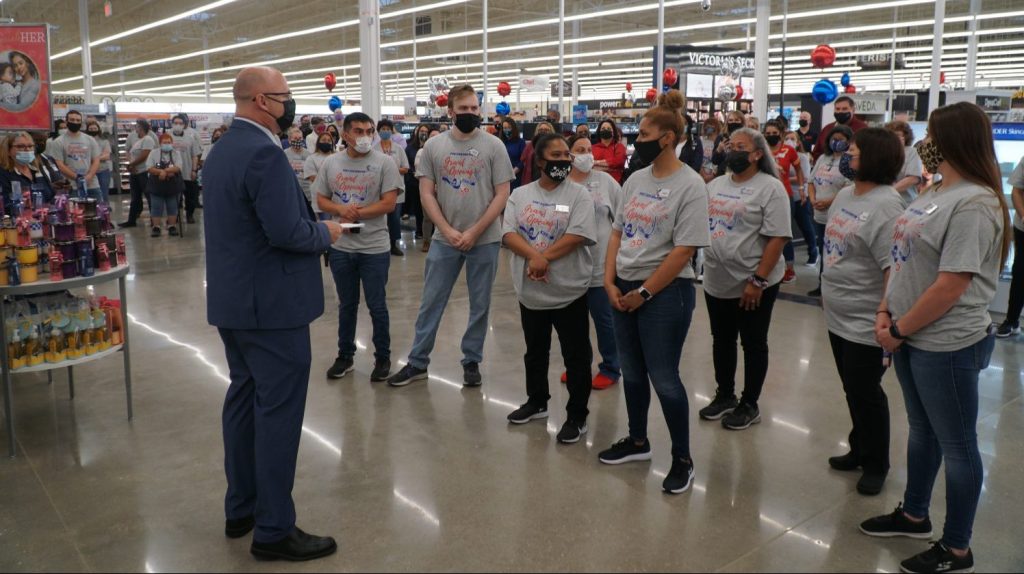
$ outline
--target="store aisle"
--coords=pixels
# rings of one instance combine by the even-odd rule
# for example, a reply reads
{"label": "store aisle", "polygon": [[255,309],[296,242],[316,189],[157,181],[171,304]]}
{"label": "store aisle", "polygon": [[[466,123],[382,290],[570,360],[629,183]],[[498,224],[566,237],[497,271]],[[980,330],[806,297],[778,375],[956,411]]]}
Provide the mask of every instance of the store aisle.
{"label": "store aisle", "polygon": [[[504,255],[495,290],[481,389],[463,390],[458,343],[468,315],[468,296],[460,281],[441,328],[428,382],[397,389],[370,383],[369,316],[361,308],[355,373],[332,383],[322,375],[335,358],[337,318],[333,281],[325,271],[329,312],[313,325],[314,362],[294,496],[301,528],[337,537],[341,550],[327,559],[296,566],[255,563],[248,554],[249,539],[229,540],[223,537],[223,473],[219,415],[227,380],[223,348],[215,330],[206,324],[200,227],[192,226],[186,238],[149,239],[146,228],[128,233],[135,277],[129,282],[136,420],[126,422],[120,361],[106,359],[76,370],[77,398],[69,402],[64,375],[15,377],[15,406],[20,456],[0,461],[0,570],[129,571],[428,570],[608,570],[897,571],[899,560],[927,548],[923,541],[870,539],[856,532],[861,520],[893,509],[901,497],[905,477],[906,418],[894,374],[885,377],[893,414],[892,472],[882,496],[866,499],[854,491],[858,475],[829,471],[826,458],[844,452],[849,419],[819,308],[790,300],[779,301],[771,334],[772,362],[761,406],[764,423],[743,432],[728,432],[695,416],[714,391],[707,312],[700,302],[684,351],[682,377],[690,393],[692,446],[697,478],[692,492],[674,498],[661,493],[661,481],[670,464],[668,432],[657,412],[650,417],[654,462],[613,468],[599,465],[596,453],[625,433],[625,406],[619,385],[592,395],[590,431],[584,443],[558,446],[553,437],[564,418],[565,388],[556,383],[562,368],[553,349],[551,420],[511,428],[504,417],[525,399],[519,314]],[[991,368],[981,374],[980,441],[987,475],[973,545],[980,571],[1019,571],[1024,565],[1019,530],[1010,522],[1024,511],[1020,482],[1024,429],[1021,369],[1024,341],[999,341]],[[395,359],[404,358],[411,343],[425,255],[410,247],[405,258],[393,258],[388,292]],[[801,279],[783,290],[800,295],[815,286],[814,270],[800,269]],[[941,525],[945,505],[940,477],[932,516]]]}

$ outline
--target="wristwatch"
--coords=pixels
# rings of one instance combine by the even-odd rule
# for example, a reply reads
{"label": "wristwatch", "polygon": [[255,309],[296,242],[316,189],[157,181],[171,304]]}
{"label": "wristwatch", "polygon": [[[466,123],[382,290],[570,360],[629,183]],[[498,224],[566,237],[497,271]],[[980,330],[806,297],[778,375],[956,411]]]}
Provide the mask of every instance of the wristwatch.
{"label": "wristwatch", "polygon": [[645,302],[650,300],[654,295],[643,286],[641,286],[637,291]]}
{"label": "wristwatch", "polygon": [[758,288],[763,290],[768,288],[769,284],[767,280],[755,274],[753,274],[748,278],[748,282]]}
{"label": "wristwatch", "polygon": [[908,338],[902,334],[899,329],[896,322],[893,322],[890,327],[889,332],[890,336],[896,339],[902,340],[906,340]]}

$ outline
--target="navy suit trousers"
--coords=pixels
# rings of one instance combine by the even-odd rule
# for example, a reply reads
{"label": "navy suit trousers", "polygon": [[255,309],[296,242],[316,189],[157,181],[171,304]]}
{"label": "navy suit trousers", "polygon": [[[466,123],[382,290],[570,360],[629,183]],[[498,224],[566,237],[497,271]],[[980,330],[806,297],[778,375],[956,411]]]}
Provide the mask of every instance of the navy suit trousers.
{"label": "navy suit trousers", "polygon": [[292,496],[297,456],[302,429],[311,362],[310,332],[308,326],[294,329],[268,330],[240,330],[218,329],[226,349],[231,381],[223,408],[223,436],[225,451],[225,466],[228,484],[225,505],[226,519],[233,520],[254,515],[256,520],[254,542],[273,543],[288,535],[295,525],[295,510]]}

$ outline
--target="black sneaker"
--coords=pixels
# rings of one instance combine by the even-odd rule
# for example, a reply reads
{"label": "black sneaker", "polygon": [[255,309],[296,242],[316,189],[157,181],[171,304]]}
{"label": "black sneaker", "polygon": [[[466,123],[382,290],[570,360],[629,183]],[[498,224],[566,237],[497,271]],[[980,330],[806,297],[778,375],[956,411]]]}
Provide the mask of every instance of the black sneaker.
{"label": "black sneaker", "polygon": [[155,238],[160,237],[162,232],[160,227],[153,227],[151,233],[151,237]]}
{"label": "black sneaker", "polygon": [[807,295],[811,297],[820,297],[822,296],[822,292],[820,287],[815,289],[808,292]]}
{"label": "black sneaker", "polygon": [[615,443],[608,449],[599,454],[599,461],[605,464],[616,465],[636,461],[648,461],[652,459],[650,444],[649,440],[645,440],[644,444],[638,446],[631,437],[626,437]]}
{"label": "black sneaker", "polygon": [[880,494],[884,486],[885,481],[887,477],[887,472],[865,471],[859,480],[856,487],[858,492],[862,495],[869,496],[874,496]]}
{"label": "black sneaker", "polygon": [[860,462],[858,457],[851,452],[844,455],[831,457],[828,460],[830,467],[839,471],[853,471],[860,468]]}
{"label": "black sneaker", "polygon": [[404,252],[396,245],[392,245],[392,246],[390,250],[390,254],[393,256],[400,256],[398,257],[404,256]]}
{"label": "black sneaker", "polygon": [[482,385],[482,377],[480,372],[478,363],[471,362],[464,365],[464,386],[471,387],[476,387]]}
{"label": "black sneaker", "polygon": [[818,257],[816,256],[814,257],[809,257],[806,263],[805,264],[806,267],[810,268],[814,268],[818,266]]}
{"label": "black sneaker", "polygon": [[517,424],[525,424],[533,420],[546,419],[548,416],[547,408],[534,405],[530,403],[526,403],[516,410],[509,414],[507,418],[510,423]]}
{"label": "black sneaker", "polygon": [[965,556],[959,557],[941,542],[934,542],[932,548],[900,563],[901,571],[907,573],[974,573],[974,563],[973,554],[969,548]]}
{"label": "black sneaker", "polygon": [[1015,325],[1005,322],[998,327],[996,334],[996,338],[1008,338],[1020,334],[1021,331],[1019,325]]}
{"label": "black sneaker", "polygon": [[397,387],[402,387],[416,381],[424,380],[428,378],[428,374],[426,369],[419,369],[407,363],[399,372],[387,379],[388,386]]}
{"label": "black sneaker", "polygon": [[332,379],[339,379],[343,377],[354,370],[354,362],[352,357],[346,358],[338,357],[330,369],[329,368],[326,374],[327,378]]}
{"label": "black sneaker", "polygon": [[722,420],[723,427],[730,430],[743,430],[749,428],[751,425],[760,423],[761,419],[759,409],[755,406],[745,403],[741,403],[736,409]]}
{"label": "black sneaker", "polygon": [[190,215],[186,217],[186,222],[191,225],[196,223],[194,216]]}
{"label": "black sneaker", "polygon": [[386,380],[390,374],[391,368],[391,361],[387,359],[376,359],[375,366],[370,378],[371,382],[382,382]]}
{"label": "black sneaker", "polygon": [[663,489],[666,493],[673,494],[680,494],[689,490],[694,478],[694,469],[692,461],[679,457],[673,456],[673,463],[671,468],[663,483]]}
{"label": "black sneaker", "polygon": [[587,433],[588,428],[585,422],[581,424],[571,420],[567,420],[563,425],[556,437],[557,442],[564,444],[572,444],[577,442],[581,439],[583,435]]}
{"label": "black sneaker", "polygon": [[863,522],[860,526],[861,532],[870,536],[887,538],[898,537],[907,537],[917,539],[929,539],[932,535],[932,525],[929,518],[919,522],[913,522],[905,516],[901,502],[893,513],[876,517]]}
{"label": "black sneaker", "polygon": [[179,234],[178,230],[175,226],[171,226],[168,230],[168,235],[171,236],[178,236]]}
{"label": "black sneaker", "polygon": [[699,411],[700,418],[706,420],[717,420],[733,412],[739,403],[738,399],[733,395],[725,396],[716,391],[715,399],[710,404]]}

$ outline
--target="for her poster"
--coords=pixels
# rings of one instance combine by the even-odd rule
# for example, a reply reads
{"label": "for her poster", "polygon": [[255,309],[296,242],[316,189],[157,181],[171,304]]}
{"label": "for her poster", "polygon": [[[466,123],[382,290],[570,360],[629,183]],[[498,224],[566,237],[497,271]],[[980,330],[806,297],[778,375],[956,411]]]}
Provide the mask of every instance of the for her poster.
{"label": "for her poster", "polygon": [[48,33],[47,25],[27,24],[0,25],[0,129],[11,130],[16,129],[49,131],[51,127],[51,102]]}

